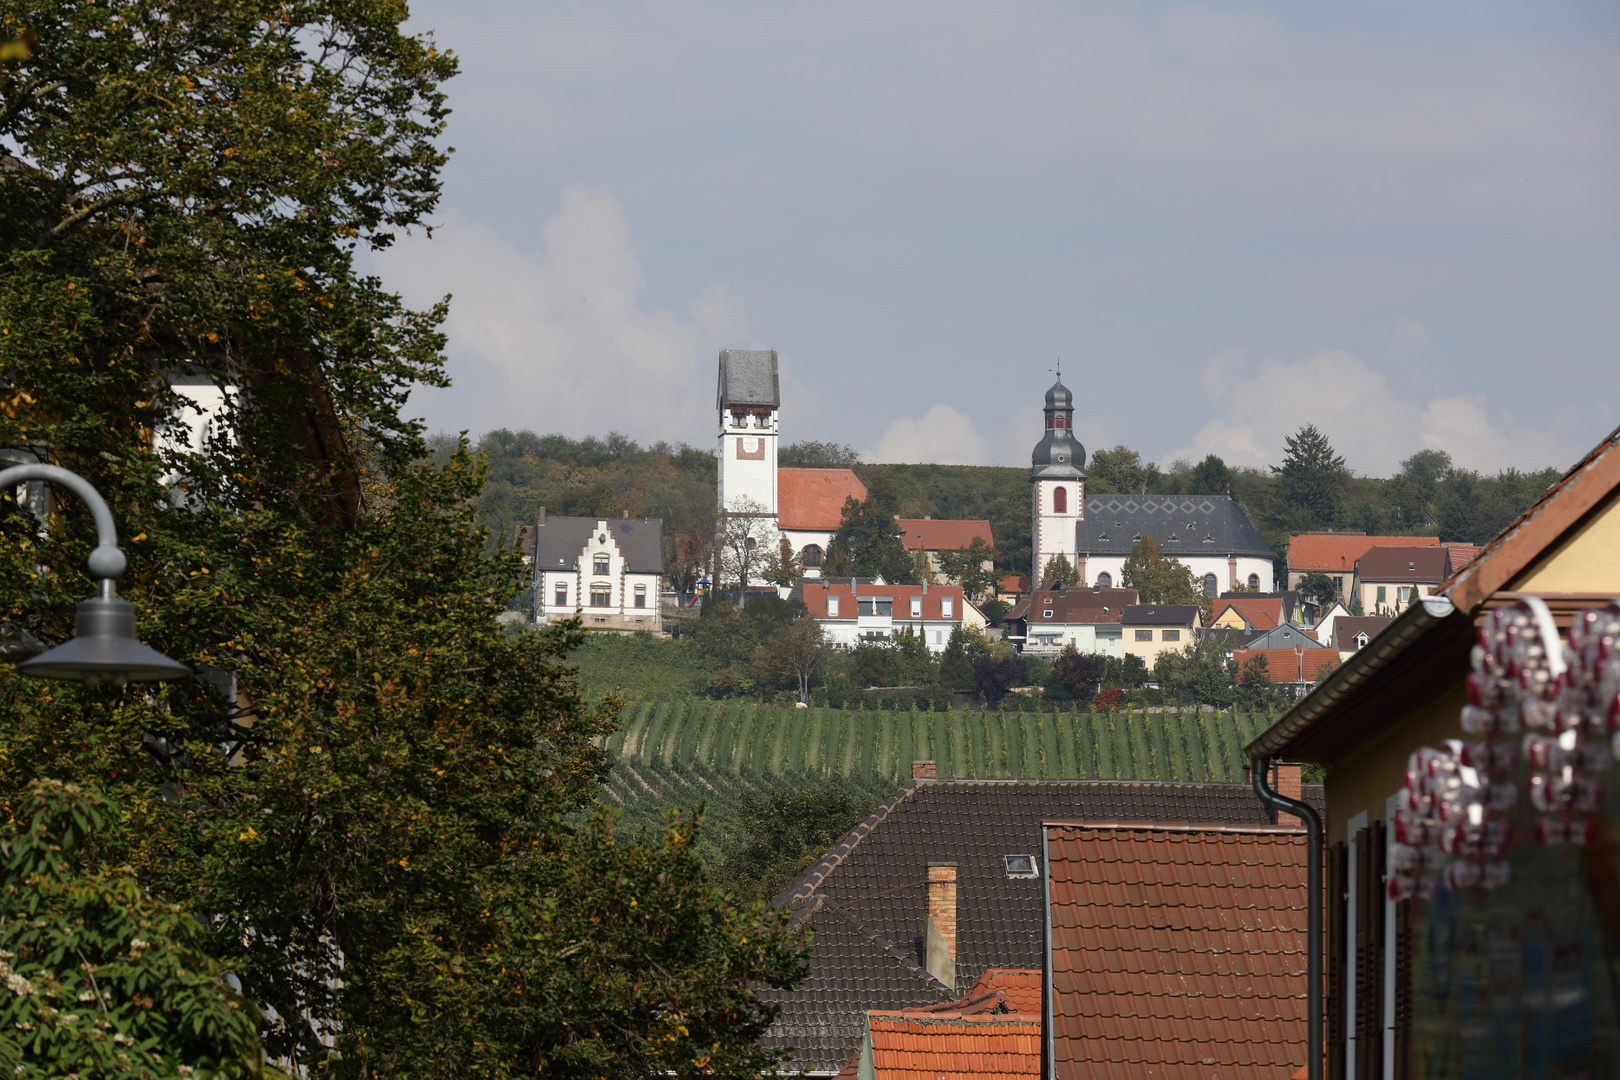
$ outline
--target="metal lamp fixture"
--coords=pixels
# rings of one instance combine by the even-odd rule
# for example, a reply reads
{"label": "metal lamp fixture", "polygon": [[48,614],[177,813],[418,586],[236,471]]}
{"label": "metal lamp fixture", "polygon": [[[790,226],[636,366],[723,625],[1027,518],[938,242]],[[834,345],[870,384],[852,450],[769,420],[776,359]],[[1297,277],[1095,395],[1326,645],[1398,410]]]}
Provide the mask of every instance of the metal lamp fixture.
{"label": "metal lamp fixture", "polygon": [[86,562],[90,576],[100,580],[99,595],[78,603],[75,638],[17,665],[19,674],[49,679],[122,686],[127,683],[172,680],[193,674],[189,668],[140,643],[135,637],[135,613],[132,604],[116,598],[115,583],[127,566],[126,558],[117,545],[116,527],[108,506],[95,488],[74,472],[55,466],[39,464],[17,466],[0,471],[0,490],[28,481],[48,481],[72,491],[89,507],[97,527],[98,543]]}

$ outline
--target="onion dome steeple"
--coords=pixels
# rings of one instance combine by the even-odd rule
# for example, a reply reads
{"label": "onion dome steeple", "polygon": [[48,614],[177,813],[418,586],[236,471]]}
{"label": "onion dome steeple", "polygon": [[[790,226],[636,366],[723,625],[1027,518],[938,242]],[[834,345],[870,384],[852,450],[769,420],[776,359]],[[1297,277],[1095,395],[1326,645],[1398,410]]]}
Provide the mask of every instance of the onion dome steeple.
{"label": "onion dome steeple", "polygon": [[1032,452],[1032,479],[1047,478],[1084,479],[1086,454],[1084,447],[1073,435],[1073,397],[1071,391],[1062,383],[1060,371],[1057,380],[1045,395],[1045,435]]}

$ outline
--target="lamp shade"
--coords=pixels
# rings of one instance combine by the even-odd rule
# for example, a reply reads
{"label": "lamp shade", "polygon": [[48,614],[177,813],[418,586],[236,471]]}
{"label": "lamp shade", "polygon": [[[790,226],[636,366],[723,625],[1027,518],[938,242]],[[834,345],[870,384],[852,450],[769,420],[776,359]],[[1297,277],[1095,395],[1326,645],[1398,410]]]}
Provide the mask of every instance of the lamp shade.
{"label": "lamp shade", "polygon": [[134,636],[135,618],[133,606],[126,601],[104,597],[94,597],[78,603],[75,638],[19,664],[16,669],[21,674],[41,678],[82,682],[92,685],[108,683],[119,686],[132,682],[146,682],[178,679],[193,674],[189,668],[140,643]]}

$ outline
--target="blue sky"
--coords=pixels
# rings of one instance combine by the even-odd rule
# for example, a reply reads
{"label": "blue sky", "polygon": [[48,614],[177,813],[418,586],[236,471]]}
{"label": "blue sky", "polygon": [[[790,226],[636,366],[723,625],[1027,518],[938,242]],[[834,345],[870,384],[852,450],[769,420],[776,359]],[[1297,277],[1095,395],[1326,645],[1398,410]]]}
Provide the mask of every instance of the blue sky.
{"label": "blue sky", "polygon": [[1282,437],[1308,421],[1326,430],[1357,472],[1385,476],[1412,451],[1434,445],[1474,468],[1567,466],[1620,420],[1620,4],[1427,0],[1258,4],[850,2],[564,3],[416,2],[411,22],[460,55],[464,72],[450,83],[452,160],[432,240],[418,232],[375,260],[383,279],[419,305],[451,292],[450,390],[418,391],[410,405],[435,431],[513,427],[706,443],[712,439],[714,368],[719,347],[778,347],[784,362],[784,436],[849,442],[875,460],[1023,464],[1039,434],[1038,407],[1057,357],[1078,401],[1077,433],[1091,450],[1123,442],[1162,462],[1212,451],[1239,465],[1279,462]]}

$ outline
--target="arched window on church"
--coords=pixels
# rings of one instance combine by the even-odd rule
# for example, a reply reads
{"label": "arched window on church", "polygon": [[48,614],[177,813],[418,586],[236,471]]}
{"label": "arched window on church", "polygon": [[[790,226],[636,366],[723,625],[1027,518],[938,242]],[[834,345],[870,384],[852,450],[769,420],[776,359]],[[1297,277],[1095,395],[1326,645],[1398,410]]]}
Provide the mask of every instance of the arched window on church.
{"label": "arched window on church", "polygon": [[1205,574],[1203,582],[1203,588],[1206,596],[1214,598],[1217,595],[1219,586],[1217,575],[1213,573]]}
{"label": "arched window on church", "polygon": [[804,547],[801,553],[801,563],[806,568],[818,568],[822,565],[823,557],[823,550],[817,545],[811,544]]}
{"label": "arched window on church", "polygon": [[1065,487],[1059,486],[1054,489],[1053,496],[1053,502],[1054,512],[1059,513],[1065,513],[1067,510],[1067,491]]}
{"label": "arched window on church", "polygon": [[1099,589],[1109,589],[1113,587],[1111,574],[1107,572],[1102,572],[1097,576],[1096,584]]}
{"label": "arched window on church", "polygon": [[1248,586],[1251,591],[1258,591],[1260,580],[1257,574],[1250,574],[1248,577]]}

